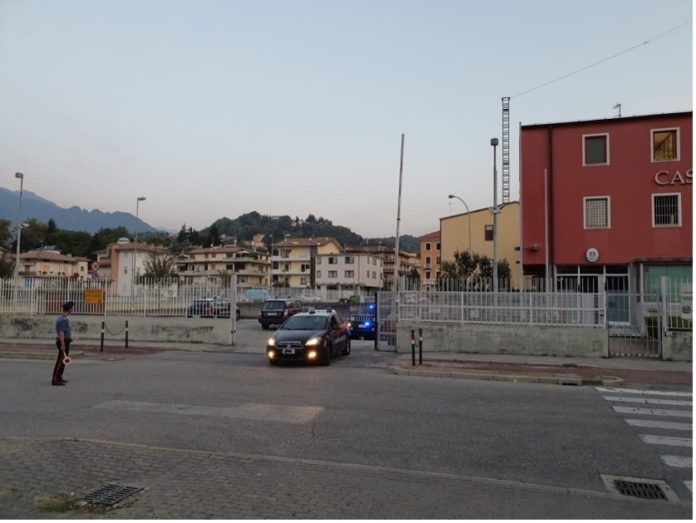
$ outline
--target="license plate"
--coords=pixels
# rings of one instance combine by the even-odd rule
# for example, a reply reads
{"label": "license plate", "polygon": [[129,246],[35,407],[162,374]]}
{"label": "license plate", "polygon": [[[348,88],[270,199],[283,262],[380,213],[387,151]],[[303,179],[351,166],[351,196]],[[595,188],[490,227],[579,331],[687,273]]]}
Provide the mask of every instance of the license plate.
{"label": "license plate", "polygon": [[295,354],[295,349],[291,348],[285,348],[282,350],[282,354],[292,355]]}

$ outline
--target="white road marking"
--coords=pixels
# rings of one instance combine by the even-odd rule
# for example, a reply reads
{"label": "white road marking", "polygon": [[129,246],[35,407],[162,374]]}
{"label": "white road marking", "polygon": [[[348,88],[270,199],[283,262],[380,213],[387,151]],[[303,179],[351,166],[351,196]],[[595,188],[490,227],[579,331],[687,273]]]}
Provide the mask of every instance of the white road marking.
{"label": "white road marking", "polygon": [[684,410],[667,410],[653,409],[629,407],[613,406],[612,408],[618,413],[640,415],[647,415],[669,417],[673,417],[692,418],[692,412]]}
{"label": "white road marking", "polygon": [[626,423],[632,426],[672,430],[693,431],[693,425],[689,423],[670,422],[638,419],[624,419]]}
{"label": "white road marking", "polygon": [[684,485],[692,492],[693,492],[692,485],[692,481],[684,481]]}
{"label": "white road marking", "polygon": [[633,397],[612,396],[603,396],[604,400],[610,401],[632,403],[653,404],[660,405],[683,406],[691,407],[693,402],[689,401],[666,399],[642,398]]}
{"label": "white road marking", "polygon": [[661,455],[661,459],[666,465],[677,468],[692,468],[692,457],[684,456]]}
{"label": "white road marking", "polygon": [[596,387],[596,390],[600,392],[615,393],[644,394],[645,395],[669,396],[682,397],[692,397],[692,393],[688,392],[668,391],[646,390],[616,388]]}
{"label": "white road marking", "polygon": [[300,424],[307,423],[323,411],[323,407],[260,404],[250,403],[235,407],[223,407],[171,404],[163,404],[147,402],[114,400],[95,405],[95,408],[102,408],[116,410],[125,410],[171,414],[222,417],[260,421],[265,421]]}
{"label": "white road marking", "polygon": [[692,447],[692,438],[687,438],[673,437],[653,435],[645,435],[641,434],[640,437],[645,443],[657,445],[675,446],[682,447]]}

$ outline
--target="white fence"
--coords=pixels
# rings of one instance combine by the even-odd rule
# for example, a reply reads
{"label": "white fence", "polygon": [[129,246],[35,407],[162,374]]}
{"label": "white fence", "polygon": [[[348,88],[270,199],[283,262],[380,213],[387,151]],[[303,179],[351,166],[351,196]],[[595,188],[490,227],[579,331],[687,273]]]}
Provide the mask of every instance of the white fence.
{"label": "white fence", "polygon": [[343,288],[339,289],[278,287],[271,288],[239,288],[239,301],[259,302],[269,298],[286,298],[295,299],[305,303],[338,303],[344,300],[354,300],[362,302],[373,301],[377,290],[355,289]]}
{"label": "white fence", "polygon": [[595,293],[547,293],[481,292],[435,292],[403,291],[398,293],[396,311],[398,321],[448,322],[453,323],[482,323],[571,326],[593,327],[605,326],[606,309],[603,294]]}
{"label": "white fence", "polygon": [[60,313],[63,302],[71,301],[75,303],[73,314],[116,316],[186,316],[195,301],[203,299],[213,299],[217,302],[229,302],[232,294],[230,285],[196,285],[184,284],[174,280],[145,280],[135,285],[131,292],[124,293],[115,283],[109,280],[91,281],[77,281],[65,278],[33,278],[22,277],[15,279],[0,279],[0,314],[13,314],[36,315]]}

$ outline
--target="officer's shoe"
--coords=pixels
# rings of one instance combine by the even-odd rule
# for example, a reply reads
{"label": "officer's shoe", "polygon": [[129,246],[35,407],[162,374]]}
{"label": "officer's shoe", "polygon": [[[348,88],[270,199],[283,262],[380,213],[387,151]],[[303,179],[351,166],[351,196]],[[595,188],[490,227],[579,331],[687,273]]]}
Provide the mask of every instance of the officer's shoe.
{"label": "officer's shoe", "polygon": [[64,386],[65,384],[65,382],[63,381],[55,381],[51,383],[53,384],[51,385],[56,386]]}

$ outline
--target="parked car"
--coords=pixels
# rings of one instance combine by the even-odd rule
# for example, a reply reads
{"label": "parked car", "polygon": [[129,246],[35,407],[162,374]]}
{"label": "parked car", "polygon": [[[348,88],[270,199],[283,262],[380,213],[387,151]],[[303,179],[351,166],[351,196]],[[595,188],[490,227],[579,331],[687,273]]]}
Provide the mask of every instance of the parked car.
{"label": "parked car", "polygon": [[301,311],[302,307],[301,303],[295,300],[285,299],[269,299],[264,302],[259,313],[258,320],[263,329],[267,329],[272,325],[279,325],[286,321],[288,318]]}
{"label": "parked car", "polygon": [[[201,299],[197,299],[187,308],[187,317],[198,316],[208,318],[212,317],[215,318],[221,317],[226,318],[230,318],[230,302],[212,298],[203,298]],[[240,308],[236,306],[236,319],[239,320],[241,316]]]}
{"label": "parked car", "polygon": [[328,310],[311,309],[307,312],[297,313],[285,321],[282,325],[267,342],[266,356],[271,366],[281,361],[292,361],[330,365],[332,357],[339,354],[344,355],[349,355],[351,351],[350,329],[335,311]]}
{"label": "parked car", "polygon": [[359,339],[374,340],[376,333],[376,305],[372,303],[361,305],[349,313],[349,323],[352,339]]}

